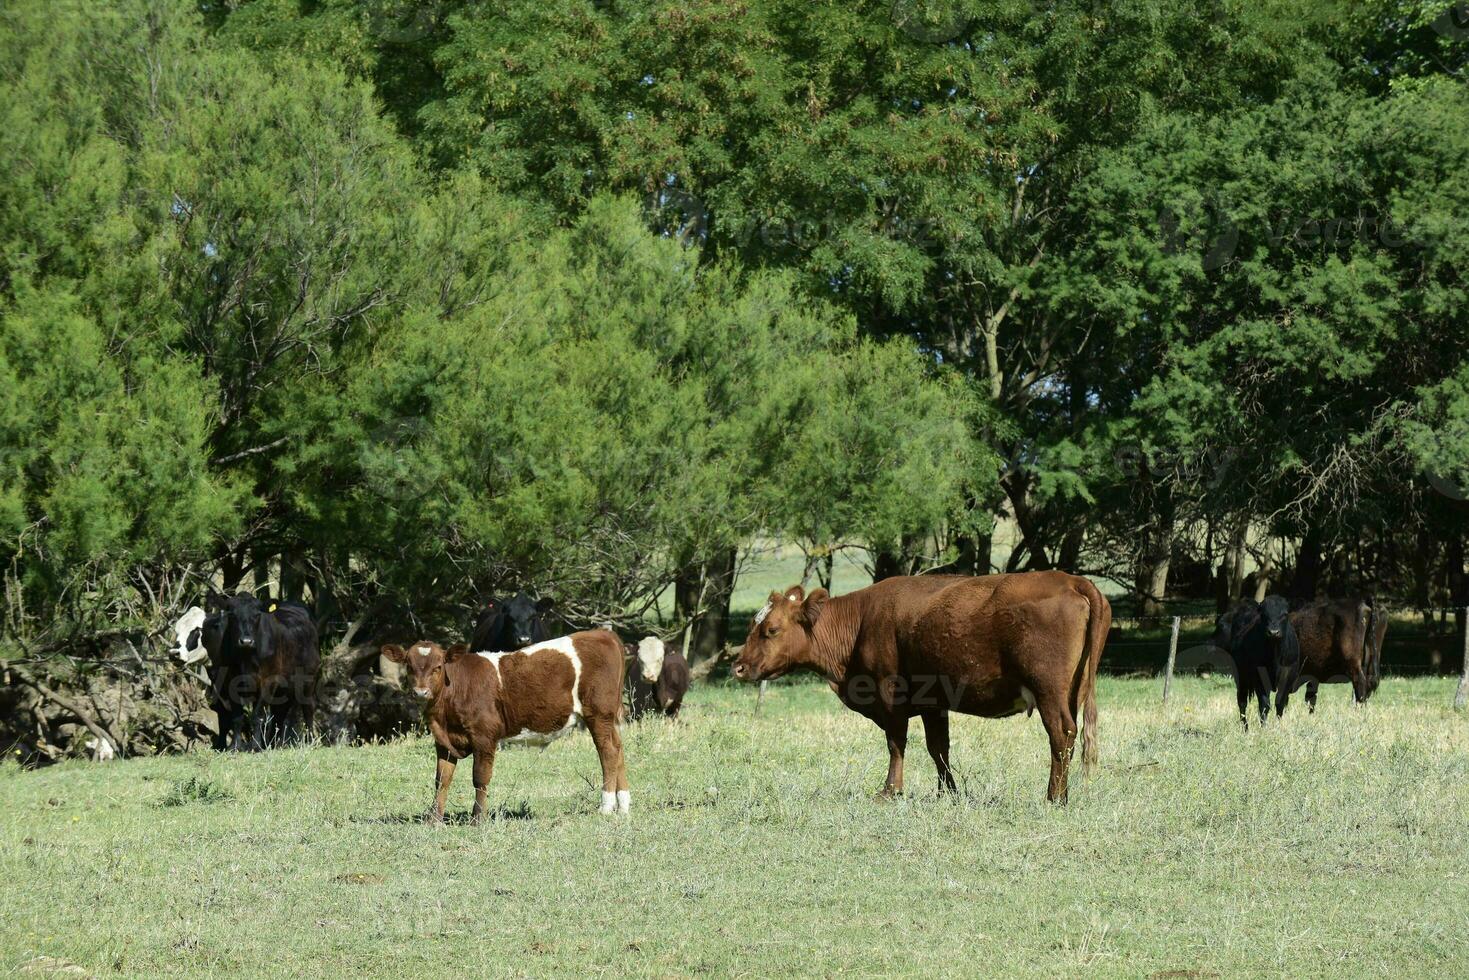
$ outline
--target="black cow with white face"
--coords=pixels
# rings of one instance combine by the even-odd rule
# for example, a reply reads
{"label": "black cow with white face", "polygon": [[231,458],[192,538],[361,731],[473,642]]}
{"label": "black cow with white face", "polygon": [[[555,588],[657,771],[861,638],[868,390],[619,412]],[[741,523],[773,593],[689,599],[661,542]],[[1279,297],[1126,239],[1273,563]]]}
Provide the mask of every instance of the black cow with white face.
{"label": "black cow with white face", "polygon": [[313,725],[319,660],[319,635],[308,608],[295,602],[273,602],[267,594],[242,593],[232,596],[211,596],[210,605],[223,615],[223,631],[217,666],[211,677],[212,702],[220,721],[215,743],[217,749],[242,747],[246,713],[250,715],[249,745],[261,748],[294,739]]}
{"label": "black cow with white face", "polygon": [[473,652],[504,652],[517,650],[550,638],[545,623],[545,615],[554,603],[548,599],[534,600],[522,589],[509,600],[493,598],[487,600],[478,615],[471,634],[470,647]]}

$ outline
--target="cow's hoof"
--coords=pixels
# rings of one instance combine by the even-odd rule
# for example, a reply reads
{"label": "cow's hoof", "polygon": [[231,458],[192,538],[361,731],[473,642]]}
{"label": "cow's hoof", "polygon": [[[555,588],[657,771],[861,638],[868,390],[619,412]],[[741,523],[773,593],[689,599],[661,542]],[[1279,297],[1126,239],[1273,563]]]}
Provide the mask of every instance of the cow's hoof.
{"label": "cow's hoof", "polygon": [[876,793],[873,797],[874,802],[880,802],[885,803],[892,802],[902,795],[901,790],[896,790],[889,788],[884,788]]}
{"label": "cow's hoof", "polygon": [[442,814],[438,814],[433,812],[430,812],[423,815],[422,820],[423,824],[430,826],[442,826],[445,822]]}

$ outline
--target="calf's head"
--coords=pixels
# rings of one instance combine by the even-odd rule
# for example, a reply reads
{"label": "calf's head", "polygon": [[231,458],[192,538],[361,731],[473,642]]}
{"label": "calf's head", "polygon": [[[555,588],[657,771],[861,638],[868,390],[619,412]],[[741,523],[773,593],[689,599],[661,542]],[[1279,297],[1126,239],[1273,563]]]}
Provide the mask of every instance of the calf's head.
{"label": "calf's head", "polygon": [[753,619],[741,654],[734,667],[734,675],[742,681],[758,681],[778,677],[807,662],[812,642],[812,632],[821,615],[829,596],[825,589],[817,588],[808,595],[797,585],[780,592],[772,592],[767,602]]}
{"label": "calf's head", "polygon": [[436,698],[450,684],[445,668],[447,664],[468,651],[467,644],[457,644],[446,651],[433,641],[419,640],[406,649],[396,644],[388,644],[381,648],[382,655],[392,662],[404,665],[408,668],[412,689],[417,696],[426,699]]}
{"label": "calf's head", "polygon": [[169,650],[170,656],[176,656],[186,665],[191,665],[202,660],[208,655],[203,642],[203,630],[206,613],[202,608],[196,606],[188,609],[173,627],[174,641]]}
{"label": "calf's head", "polygon": [[643,681],[650,684],[657,682],[662,670],[666,649],[663,641],[656,637],[646,637],[637,644],[637,656],[640,676]]}

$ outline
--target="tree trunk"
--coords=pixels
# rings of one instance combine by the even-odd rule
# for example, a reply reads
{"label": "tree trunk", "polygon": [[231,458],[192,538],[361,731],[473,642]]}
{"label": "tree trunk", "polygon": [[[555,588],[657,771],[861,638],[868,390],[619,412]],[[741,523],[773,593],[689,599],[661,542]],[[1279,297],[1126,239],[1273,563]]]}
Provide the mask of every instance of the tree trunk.
{"label": "tree trunk", "polygon": [[885,548],[877,552],[874,562],[873,578],[876,582],[890,577],[913,575],[918,571],[921,554],[921,537],[912,535],[903,535],[896,549]]}
{"label": "tree trunk", "polygon": [[1062,541],[1057,566],[1060,570],[1076,574],[1080,564],[1080,553],[1084,538],[1084,527],[1078,526],[1068,531]]}
{"label": "tree trunk", "polygon": [[1164,610],[1163,601],[1166,595],[1168,575],[1171,557],[1167,550],[1153,550],[1151,554],[1144,556],[1139,565],[1136,580],[1136,588],[1140,598],[1140,615],[1145,618],[1162,616]]}
{"label": "tree trunk", "polygon": [[1322,534],[1318,526],[1313,523],[1307,527],[1298,553],[1295,572],[1291,579],[1290,598],[1301,600],[1310,600],[1316,597],[1322,569]]}
{"label": "tree trunk", "polygon": [[691,666],[717,657],[725,647],[730,618],[730,604],[735,578],[736,550],[729,547],[707,561],[689,563],[675,581],[675,597],[677,613],[682,620],[693,619],[693,631],[688,650],[683,651]]}
{"label": "tree trunk", "polygon": [[287,551],[282,554],[280,560],[280,594],[279,598],[303,603],[306,580],[306,573],[298,553]]}
{"label": "tree trunk", "polygon": [[1248,528],[1248,520],[1242,517],[1233,530],[1226,553],[1225,562],[1228,577],[1226,594],[1228,602],[1232,605],[1242,599],[1245,577],[1245,544]]}
{"label": "tree trunk", "polygon": [[1050,570],[1052,566],[1045,550],[1041,528],[1029,498],[1029,481],[1021,477],[1002,481],[1008,497],[1022,540],[1012,554],[1007,566],[1007,571],[1019,570],[1018,558],[1023,551],[1027,559],[1026,570]]}
{"label": "tree trunk", "polygon": [[1162,616],[1172,552],[1172,521],[1171,508],[1161,508],[1153,523],[1143,533],[1143,540],[1139,553],[1135,579],[1135,589],[1139,598],[1140,614],[1143,618]]}

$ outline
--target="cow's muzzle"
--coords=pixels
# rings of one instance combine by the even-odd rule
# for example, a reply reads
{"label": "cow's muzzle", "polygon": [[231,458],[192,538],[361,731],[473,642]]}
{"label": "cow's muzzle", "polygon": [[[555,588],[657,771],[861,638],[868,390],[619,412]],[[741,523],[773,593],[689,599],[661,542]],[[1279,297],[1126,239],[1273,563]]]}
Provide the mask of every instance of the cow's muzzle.
{"label": "cow's muzzle", "polygon": [[429,689],[416,687],[412,690],[416,696],[422,699],[427,699],[430,695]]}

